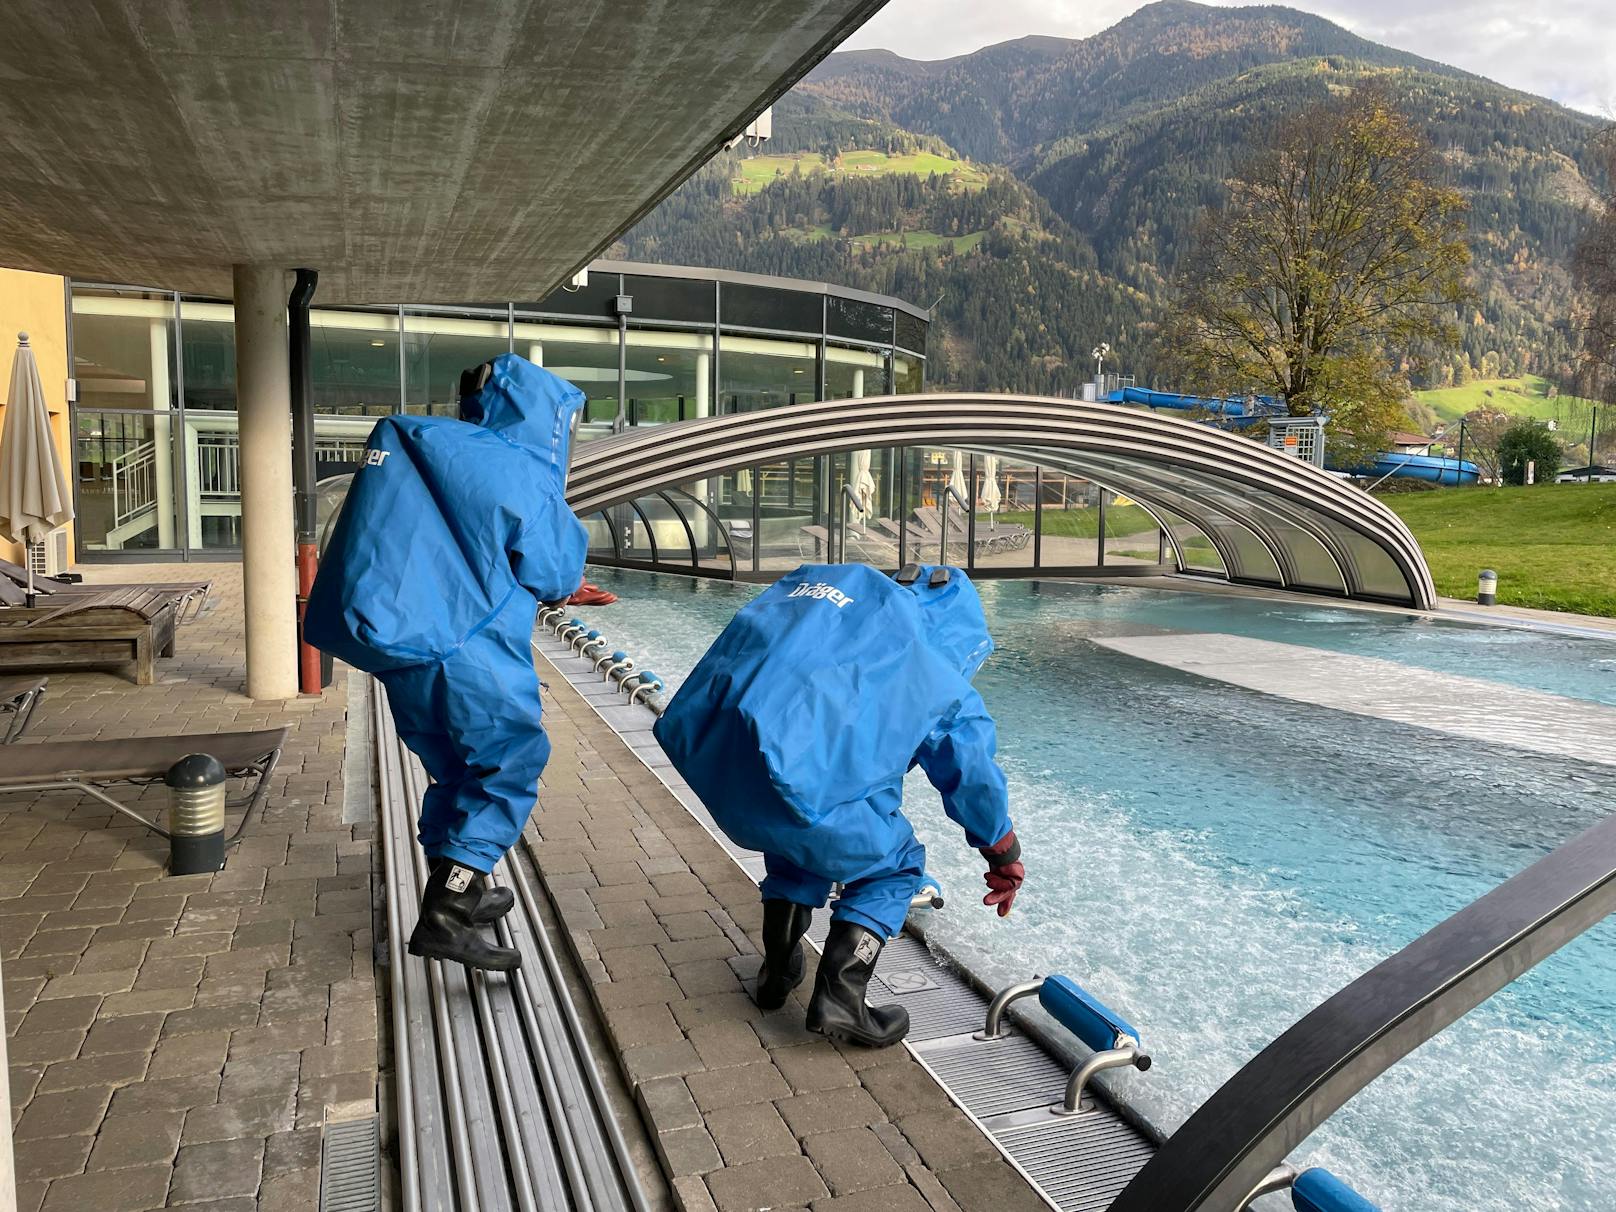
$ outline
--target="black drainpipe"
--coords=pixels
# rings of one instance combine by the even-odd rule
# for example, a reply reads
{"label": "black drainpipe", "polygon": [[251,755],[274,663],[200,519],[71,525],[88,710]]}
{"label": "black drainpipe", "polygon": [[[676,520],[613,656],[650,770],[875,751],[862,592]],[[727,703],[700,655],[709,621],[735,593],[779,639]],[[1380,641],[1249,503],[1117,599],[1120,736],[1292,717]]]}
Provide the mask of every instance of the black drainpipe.
{"label": "black drainpipe", "polygon": [[302,693],[319,694],[326,681],[320,653],[302,640],[302,623],[317,568],[318,527],[314,419],[311,385],[310,305],[317,286],[317,271],[301,268],[296,270],[295,283],[288,302],[295,538],[298,587],[299,657],[299,686]]}

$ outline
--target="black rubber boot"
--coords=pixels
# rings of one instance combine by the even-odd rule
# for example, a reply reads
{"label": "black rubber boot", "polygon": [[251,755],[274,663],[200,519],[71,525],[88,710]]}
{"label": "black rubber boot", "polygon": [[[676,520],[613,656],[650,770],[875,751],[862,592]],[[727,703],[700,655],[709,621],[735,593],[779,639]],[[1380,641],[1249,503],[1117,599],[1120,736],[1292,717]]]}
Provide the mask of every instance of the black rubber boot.
{"label": "black rubber boot", "polygon": [[806,1019],[807,1029],[847,1043],[877,1048],[900,1042],[909,1029],[909,1012],[900,1006],[869,1007],[865,1000],[866,989],[884,942],[880,936],[847,920],[833,920],[823,951]]}
{"label": "black rubber boot", "polygon": [[808,907],[781,899],[764,899],[763,904],[763,925],[764,959],[758,975],[754,998],[757,1005],[764,1010],[778,1009],[784,1004],[790,992],[800,984],[804,975],[805,963],[800,941],[810,924],[813,911]]}
{"label": "black rubber boot", "polygon": [[[483,873],[474,873],[471,889],[479,893],[479,899],[471,915],[473,922],[480,925],[494,922],[509,912],[514,905],[515,895],[511,889],[503,887],[489,888]],[[429,870],[434,871],[447,860],[440,856],[428,857]]]}
{"label": "black rubber boot", "polygon": [[476,872],[449,860],[438,865],[429,876],[423,898],[419,920],[408,944],[409,953],[418,956],[462,963],[467,967],[509,972],[520,966],[520,955],[516,950],[494,945],[479,930],[473,915],[482,897],[475,885]]}

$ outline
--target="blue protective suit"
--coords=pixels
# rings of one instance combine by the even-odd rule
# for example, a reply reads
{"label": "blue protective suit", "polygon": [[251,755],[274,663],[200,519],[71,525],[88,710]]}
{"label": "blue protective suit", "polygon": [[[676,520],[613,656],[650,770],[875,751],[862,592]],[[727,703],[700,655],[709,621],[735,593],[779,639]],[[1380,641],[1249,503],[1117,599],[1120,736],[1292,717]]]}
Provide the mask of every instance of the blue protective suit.
{"label": "blue protective suit", "polygon": [[974,848],[990,847],[1011,830],[1005,778],[995,760],[995,726],[970,679],[992,649],[978,595],[964,573],[954,569],[944,587],[930,587],[930,567],[907,587],[862,564],[807,565],[789,574],[736,614],[671,701],[654,731],[662,747],[731,840],[765,855],[764,897],[822,906],[834,881],[846,885],[833,914],[889,936],[898,933],[924,872],[924,850],[900,808],[905,772],[919,764]]}
{"label": "blue protective suit", "polygon": [[487,873],[517,839],[535,805],[539,778],[550,752],[540,720],[539,684],[530,648],[538,602],[567,598],[581,583],[588,538],[564,498],[572,419],[585,402],[579,389],[517,355],[495,358],[492,376],[479,391],[461,400],[461,419],[391,415],[376,424],[324,556],[308,605],[304,632],[309,642],[382,680],[401,736],[435,780],[425,795],[418,837],[426,852]]}

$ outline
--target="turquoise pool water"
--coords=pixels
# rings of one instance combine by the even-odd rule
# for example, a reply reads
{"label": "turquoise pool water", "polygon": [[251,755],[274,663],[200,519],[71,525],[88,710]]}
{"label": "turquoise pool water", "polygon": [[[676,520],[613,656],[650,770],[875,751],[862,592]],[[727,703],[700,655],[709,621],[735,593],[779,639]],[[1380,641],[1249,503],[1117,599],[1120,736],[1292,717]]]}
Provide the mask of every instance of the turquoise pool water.
{"label": "turquoise pool water", "polygon": [[[1138,1023],[1157,1062],[1150,1074],[1123,1076],[1125,1097],[1169,1130],[1270,1039],[1330,993],[1616,805],[1616,769],[1545,758],[1270,698],[1129,659],[1088,642],[1123,625],[1226,632],[1376,656],[1490,680],[1616,704],[1616,643],[1410,620],[1404,616],[1154,590],[992,581],[980,586],[999,649],[976,680],[996,718],[1029,876],[1015,915],[1001,922],[975,903],[981,868],[922,781],[911,788],[910,813],[953,900],[933,921],[941,942],[991,981],[1064,970]],[[1616,928],[1608,923],[1583,937],[1392,1070],[1341,1111],[1301,1149],[1300,1158],[1330,1167],[1387,1208],[1439,1212],[1616,1207]],[[582,613],[676,685],[754,588],[603,569],[593,576],[624,601]]]}

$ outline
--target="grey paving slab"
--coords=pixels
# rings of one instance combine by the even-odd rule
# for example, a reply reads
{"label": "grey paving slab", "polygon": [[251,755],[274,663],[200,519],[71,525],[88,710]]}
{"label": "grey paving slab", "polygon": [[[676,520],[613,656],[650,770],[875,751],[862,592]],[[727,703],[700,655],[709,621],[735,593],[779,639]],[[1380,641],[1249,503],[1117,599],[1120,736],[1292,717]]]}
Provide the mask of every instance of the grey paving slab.
{"label": "grey paving slab", "polygon": [[[158,661],[159,683],[142,688],[111,672],[54,673],[26,743],[287,726],[291,730],[264,807],[217,876],[164,877],[167,844],[78,794],[0,796],[0,907],[5,913],[7,1009],[17,1032],[10,1045],[18,1115],[17,1163],[35,1206],[68,1209],[246,1204],[284,1207],[259,1164],[268,1142],[300,1121],[318,1126],[325,1105],[298,1106],[300,1052],[322,1063],[330,1032],[347,1033],[348,1006],[375,1002],[369,908],[371,825],[344,812],[347,679],[342,669],[326,693],[285,703],[255,702],[244,695],[240,566],[185,564],[87,568],[87,580],[214,581],[211,609],[177,631],[175,657]],[[377,1070],[375,1029],[342,1038],[343,1063],[373,1102]],[[155,814],[163,810],[163,790],[123,788],[113,794]],[[39,978],[21,983],[32,954],[43,964]]]}

